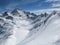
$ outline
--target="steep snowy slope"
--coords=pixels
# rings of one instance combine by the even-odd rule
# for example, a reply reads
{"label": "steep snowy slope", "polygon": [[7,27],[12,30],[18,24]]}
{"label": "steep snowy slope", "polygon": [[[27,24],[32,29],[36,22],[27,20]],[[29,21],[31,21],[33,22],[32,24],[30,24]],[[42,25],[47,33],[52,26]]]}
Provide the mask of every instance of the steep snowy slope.
{"label": "steep snowy slope", "polygon": [[[39,26],[39,28],[34,30],[33,28],[33,31],[31,31],[29,35],[31,36],[27,36],[29,37],[27,38],[17,45],[60,45],[60,23],[59,25],[60,21],[60,17],[57,12],[54,16],[54,13],[50,15],[44,20],[43,20],[44,22],[47,18],[48,20],[47,19],[46,23],[42,23],[42,26]],[[40,24],[39,22],[38,24]],[[35,31],[36,30],[38,31]],[[33,33],[33,36],[32,34]],[[32,35],[30,35],[30,34],[31,34]]]}
{"label": "steep snowy slope", "polygon": [[[3,42],[4,41],[4,43],[1,44],[1,41],[0,44],[3,45],[58,45],[60,44],[60,34],[59,36],[60,32],[59,30],[60,28],[60,23],[59,25],[60,21],[60,13],[55,11],[54,11],[50,14],[44,13],[39,15],[33,14],[35,13],[26,12],[22,10],[18,9],[16,9],[11,12],[3,12],[5,13],[1,14],[0,19],[0,32],[1,36],[0,34],[0,40]],[[7,38],[7,40],[6,44],[5,43],[5,41],[4,40],[6,40]]]}

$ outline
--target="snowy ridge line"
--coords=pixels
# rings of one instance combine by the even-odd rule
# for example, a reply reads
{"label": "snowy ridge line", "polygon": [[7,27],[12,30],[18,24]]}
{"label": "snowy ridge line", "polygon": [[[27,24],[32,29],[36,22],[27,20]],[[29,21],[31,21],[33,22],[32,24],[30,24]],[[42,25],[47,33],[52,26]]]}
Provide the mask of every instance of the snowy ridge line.
{"label": "snowy ridge line", "polygon": [[[32,29],[32,31],[30,32],[30,35],[27,36],[24,40],[19,43],[20,45],[24,45],[25,43],[30,42],[32,39],[35,39],[39,34],[41,34],[44,30],[46,28],[47,24],[45,23],[45,21],[47,22],[48,20],[46,20],[46,19],[49,19],[52,15],[50,15],[43,21],[42,25],[36,28],[36,29]],[[36,32],[33,32],[33,31],[38,30],[38,32],[36,31]],[[41,30],[39,30],[40,28]],[[32,32],[34,33],[32,34]],[[43,27],[43,28],[42,27]],[[41,28],[42,28],[42,29]]]}
{"label": "snowy ridge line", "polygon": [[[31,29],[30,34],[31,34],[31,37],[34,33],[32,34],[31,32],[36,31],[39,31],[39,27],[40,29],[42,24],[43,26],[46,25],[45,22],[46,20],[46,22],[49,21],[45,19],[44,21],[40,22],[38,22],[38,26],[35,28]],[[53,15],[50,15],[46,18],[49,18]],[[38,32],[34,32],[36,33]],[[29,35],[28,37],[30,37]],[[37,23],[36,22],[36,24],[37,24]],[[43,24],[43,23],[44,23],[44,24]]]}
{"label": "snowy ridge line", "polygon": [[[48,19],[53,15],[51,14],[49,16],[45,17],[45,19],[43,20],[42,21],[41,20],[33,24],[32,24],[34,27],[29,30],[33,30],[36,29],[36,27],[39,27],[35,25],[39,25],[40,26],[44,22],[44,24],[47,22]],[[37,19],[38,20],[38,19]],[[36,26],[36,27],[35,27]],[[35,27],[35,28],[34,28]]]}
{"label": "snowy ridge line", "polygon": [[40,19],[40,16],[36,18],[32,23],[33,24],[35,24],[38,19]]}

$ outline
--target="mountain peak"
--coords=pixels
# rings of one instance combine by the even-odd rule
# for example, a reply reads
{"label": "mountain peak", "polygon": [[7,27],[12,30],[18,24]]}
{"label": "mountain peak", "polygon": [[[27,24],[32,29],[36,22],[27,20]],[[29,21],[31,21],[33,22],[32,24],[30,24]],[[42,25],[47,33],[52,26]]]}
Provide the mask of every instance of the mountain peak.
{"label": "mountain peak", "polygon": [[4,12],[2,16],[4,16],[2,17],[8,16],[8,11],[7,11],[5,12]]}
{"label": "mountain peak", "polygon": [[21,11],[24,11],[21,9],[15,9],[11,12],[13,13]]}
{"label": "mountain peak", "polygon": [[16,16],[22,15],[24,12],[22,9],[14,9],[11,13]]}

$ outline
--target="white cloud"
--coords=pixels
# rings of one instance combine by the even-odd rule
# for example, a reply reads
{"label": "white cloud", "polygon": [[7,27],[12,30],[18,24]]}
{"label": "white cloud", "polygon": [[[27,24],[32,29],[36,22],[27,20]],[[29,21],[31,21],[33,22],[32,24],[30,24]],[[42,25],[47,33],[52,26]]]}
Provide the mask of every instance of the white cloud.
{"label": "white cloud", "polygon": [[56,11],[60,11],[60,8],[52,8],[48,9],[43,9],[31,11],[32,12],[36,14],[40,14],[45,12],[50,13],[55,10]]}
{"label": "white cloud", "polygon": [[46,2],[51,2],[60,1],[60,0],[46,0]]}
{"label": "white cloud", "polygon": [[53,2],[51,4],[52,6],[50,7],[59,7],[60,5],[60,0],[47,0],[44,2]]}
{"label": "white cloud", "polygon": [[59,2],[58,4],[54,3],[56,4],[52,4],[52,7],[59,7],[60,6]]}

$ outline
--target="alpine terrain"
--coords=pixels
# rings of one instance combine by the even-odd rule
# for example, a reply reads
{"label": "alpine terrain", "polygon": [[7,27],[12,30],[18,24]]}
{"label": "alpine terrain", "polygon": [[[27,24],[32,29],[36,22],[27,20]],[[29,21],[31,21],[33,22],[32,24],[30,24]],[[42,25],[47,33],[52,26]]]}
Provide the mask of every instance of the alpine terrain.
{"label": "alpine terrain", "polygon": [[38,15],[33,13],[24,11],[20,9],[14,9],[13,11],[9,12],[7,11],[1,14],[0,15],[0,45],[60,45],[60,12],[58,11],[54,11],[50,13],[46,13],[46,11],[44,14],[44,12]]}

